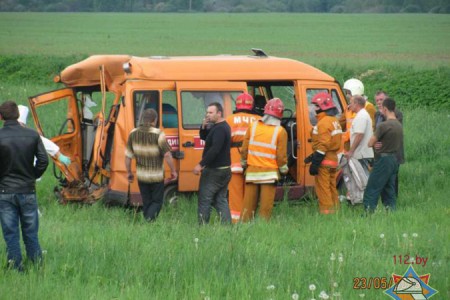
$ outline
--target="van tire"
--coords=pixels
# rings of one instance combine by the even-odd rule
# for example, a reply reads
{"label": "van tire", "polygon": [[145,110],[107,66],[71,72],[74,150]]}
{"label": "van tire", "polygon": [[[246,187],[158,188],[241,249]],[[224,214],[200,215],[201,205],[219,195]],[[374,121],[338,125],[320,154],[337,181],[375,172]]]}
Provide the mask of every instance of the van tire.
{"label": "van tire", "polygon": [[176,205],[178,201],[179,195],[178,189],[177,188],[177,184],[172,184],[170,185],[169,185],[164,188],[164,192],[163,197],[165,206],[166,205]]}

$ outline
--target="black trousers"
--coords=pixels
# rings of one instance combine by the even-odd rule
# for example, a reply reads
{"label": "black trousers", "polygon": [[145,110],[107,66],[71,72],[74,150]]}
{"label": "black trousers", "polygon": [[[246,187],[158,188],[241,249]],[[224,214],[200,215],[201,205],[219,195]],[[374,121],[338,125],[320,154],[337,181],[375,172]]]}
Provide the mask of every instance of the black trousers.
{"label": "black trousers", "polygon": [[154,221],[158,215],[161,209],[163,204],[164,188],[164,182],[150,183],[146,183],[138,181],[139,188],[143,203],[143,210],[144,218],[148,221]]}

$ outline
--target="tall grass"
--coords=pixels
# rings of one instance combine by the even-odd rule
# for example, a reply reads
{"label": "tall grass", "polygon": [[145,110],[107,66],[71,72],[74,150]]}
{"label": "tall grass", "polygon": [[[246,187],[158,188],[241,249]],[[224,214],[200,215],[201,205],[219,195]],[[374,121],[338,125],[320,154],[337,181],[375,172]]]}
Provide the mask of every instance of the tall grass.
{"label": "tall grass", "polygon": [[[222,227],[216,219],[210,226],[199,227],[196,222],[196,196],[183,199],[176,207],[164,207],[158,221],[150,225],[143,220],[142,215],[131,210],[104,208],[100,202],[91,206],[59,205],[54,199],[51,188],[56,182],[48,171],[38,186],[39,203],[42,212],[40,233],[41,243],[46,252],[44,265],[40,270],[30,267],[27,275],[5,272],[0,283],[1,299],[208,299],[290,299],[293,294],[298,294],[301,300],[310,297],[309,284],[317,285],[315,298],[322,289],[330,294],[340,293],[342,299],[360,299],[360,294],[365,294],[365,299],[383,299],[382,289],[353,290],[354,277],[390,277],[393,273],[402,275],[409,265],[394,263],[393,255],[428,257],[427,266],[414,266],[419,274],[431,273],[429,285],[441,292],[435,299],[449,298],[448,266],[449,262],[448,238],[449,212],[447,203],[450,162],[448,154],[450,142],[446,132],[450,118],[447,112],[424,113],[420,110],[406,110],[405,114],[405,140],[407,163],[401,167],[398,211],[388,215],[380,209],[371,217],[361,218],[362,208],[344,204],[336,216],[320,216],[314,199],[291,202],[284,201],[276,204],[271,222],[266,223],[258,219],[253,223]],[[4,248],[0,248],[0,260],[3,265],[5,255]]]}

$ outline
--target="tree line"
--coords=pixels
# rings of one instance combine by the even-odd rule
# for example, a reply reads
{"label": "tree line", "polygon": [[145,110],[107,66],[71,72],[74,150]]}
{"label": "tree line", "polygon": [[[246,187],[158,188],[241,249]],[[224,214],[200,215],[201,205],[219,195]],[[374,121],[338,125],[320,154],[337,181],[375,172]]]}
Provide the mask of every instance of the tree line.
{"label": "tree line", "polygon": [[237,13],[270,12],[313,13],[450,13],[450,2],[446,0],[0,0],[0,11],[17,12],[193,12],[228,12]]}

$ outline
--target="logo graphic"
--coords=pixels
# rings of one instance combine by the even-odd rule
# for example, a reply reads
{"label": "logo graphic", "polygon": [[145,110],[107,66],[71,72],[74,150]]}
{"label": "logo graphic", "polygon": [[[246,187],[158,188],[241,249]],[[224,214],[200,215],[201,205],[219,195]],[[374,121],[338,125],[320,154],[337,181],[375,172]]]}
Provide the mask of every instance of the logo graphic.
{"label": "logo graphic", "polygon": [[394,283],[392,287],[383,292],[388,295],[393,299],[398,300],[404,300],[409,299],[413,300],[420,299],[429,299],[439,292],[428,285],[430,274],[422,275],[419,276],[414,269],[413,266],[409,266],[408,270],[406,272],[403,276],[395,274],[392,275]]}

